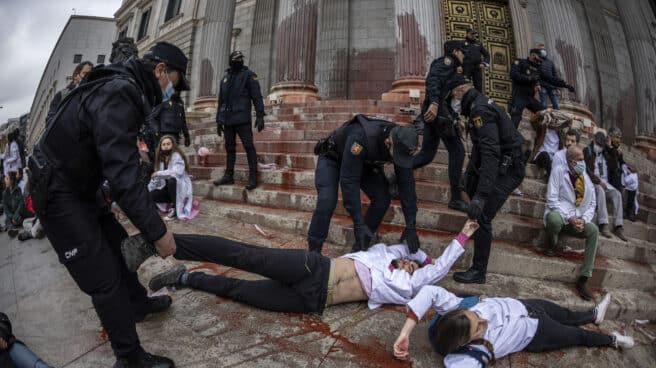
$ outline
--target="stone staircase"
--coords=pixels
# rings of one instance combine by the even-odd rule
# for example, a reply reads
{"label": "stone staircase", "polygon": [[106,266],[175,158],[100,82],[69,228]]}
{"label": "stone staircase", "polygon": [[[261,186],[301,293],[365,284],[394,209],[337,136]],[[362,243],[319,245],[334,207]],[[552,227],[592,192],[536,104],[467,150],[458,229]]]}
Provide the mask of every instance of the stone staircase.
{"label": "stone staircase", "polygon": [[[400,114],[400,106],[379,101],[360,100],[356,101],[321,101],[300,105],[268,106],[266,130],[254,134],[260,163],[276,163],[276,168],[259,171],[259,188],[249,192],[244,189],[248,173],[243,147],[237,147],[236,186],[213,187],[211,180],[223,174],[226,157],[221,139],[216,135],[214,116],[190,115],[189,123],[195,149],[204,145],[214,151],[202,167],[195,153],[190,151],[191,174],[194,178],[194,195],[203,198],[204,208],[213,216],[223,216],[302,235],[306,233],[317,198],[314,182],[315,157],[312,152],[316,140],[327,135],[356,113],[374,115],[400,122],[409,122],[413,116]],[[545,237],[542,220],[546,190],[544,174],[533,165],[528,165],[526,177],[520,188],[524,195],[510,197],[494,221],[494,241],[489,267],[489,279],[486,285],[460,285],[447,277],[440,283],[457,291],[497,294],[500,281],[524,291],[502,289],[501,292],[549,298],[553,290],[573,287],[582,258],[583,240],[564,236],[562,241],[574,250],[562,257],[550,258],[541,255]],[[630,242],[600,237],[597,258],[591,284],[597,291],[610,290],[621,298],[613,310],[616,316],[656,319],[656,165],[635,150],[625,147],[625,160],[637,168],[641,175],[640,213],[636,222],[625,221],[625,234],[630,238]],[[438,255],[464,222],[466,215],[447,208],[448,197],[447,152],[440,149],[433,163],[415,172],[417,183],[418,205],[417,226],[423,248],[431,254]],[[353,242],[352,226],[340,199],[329,232],[328,241],[342,246],[346,253]],[[405,222],[399,202],[393,201],[378,231],[379,240],[388,243],[397,243]],[[472,250],[470,246],[455,268],[466,268],[471,262]],[[573,292],[564,302],[573,306],[585,305]],[[525,126],[522,130],[528,140],[534,139]],[[369,206],[367,198],[362,195],[363,207]]]}

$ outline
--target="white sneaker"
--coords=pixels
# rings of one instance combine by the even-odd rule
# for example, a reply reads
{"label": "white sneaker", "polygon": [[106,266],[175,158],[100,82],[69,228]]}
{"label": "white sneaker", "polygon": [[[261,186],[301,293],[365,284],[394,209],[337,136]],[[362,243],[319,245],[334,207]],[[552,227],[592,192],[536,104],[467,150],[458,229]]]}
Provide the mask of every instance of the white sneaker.
{"label": "white sneaker", "polygon": [[594,323],[598,325],[603,321],[611,299],[611,294],[607,293],[601,301],[595,308],[595,319]]}
{"label": "white sneaker", "polygon": [[615,331],[611,333],[615,338],[614,347],[617,348],[628,349],[632,348],[635,344],[634,340],[632,337],[623,335],[616,331]]}
{"label": "white sneaker", "polygon": [[516,188],[512,193],[513,195],[520,196],[524,196],[524,193],[518,188]]}
{"label": "white sneaker", "polygon": [[176,210],[175,208],[171,208],[166,216],[165,215],[165,220],[172,221],[170,220],[175,220],[177,216],[176,215]]}

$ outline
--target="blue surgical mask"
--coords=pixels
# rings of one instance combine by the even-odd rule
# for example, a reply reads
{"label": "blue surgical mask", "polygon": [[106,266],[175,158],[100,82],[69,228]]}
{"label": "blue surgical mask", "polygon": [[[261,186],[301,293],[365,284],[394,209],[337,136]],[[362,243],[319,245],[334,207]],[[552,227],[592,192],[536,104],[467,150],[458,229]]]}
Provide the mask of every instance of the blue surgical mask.
{"label": "blue surgical mask", "polygon": [[575,173],[580,176],[581,175],[582,175],[586,167],[585,163],[582,159],[581,161],[577,161],[575,166],[574,169]]}
{"label": "blue surgical mask", "polygon": [[542,58],[546,58],[547,56],[547,52],[546,50],[542,50],[540,51],[540,55]]}
{"label": "blue surgical mask", "polygon": [[169,80],[165,88],[162,92],[162,99],[164,102],[169,100],[173,94],[174,92],[174,90],[172,82]]}

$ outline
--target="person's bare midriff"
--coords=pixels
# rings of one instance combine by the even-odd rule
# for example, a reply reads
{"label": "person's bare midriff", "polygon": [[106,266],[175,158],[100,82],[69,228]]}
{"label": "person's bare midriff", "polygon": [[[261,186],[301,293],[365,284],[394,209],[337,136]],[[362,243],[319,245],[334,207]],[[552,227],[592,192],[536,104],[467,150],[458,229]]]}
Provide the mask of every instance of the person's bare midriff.
{"label": "person's bare midriff", "polygon": [[331,305],[342,303],[369,300],[361,284],[355,269],[354,261],[352,259],[344,258],[337,258],[332,260],[334,269],[333,270],[334,283],[333,290],[333,296]]}

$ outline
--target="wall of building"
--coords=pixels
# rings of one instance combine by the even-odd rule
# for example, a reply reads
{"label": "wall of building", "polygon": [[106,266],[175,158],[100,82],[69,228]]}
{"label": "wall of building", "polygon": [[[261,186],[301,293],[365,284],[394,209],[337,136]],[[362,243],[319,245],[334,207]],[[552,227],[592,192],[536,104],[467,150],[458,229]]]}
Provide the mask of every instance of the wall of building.
{"label": "wall of building", "polygon": [[72,80],[72,72],[78,63],[74,62],[74,56],[77,54],[81,55],[81,61],[90,61],[95,65],[98,60],[99,55],[104,55],[104,63],[108,62],[115,33],[115,21],[111,18],[104,18],[80,16],[71,16],[54,47],[38,86],[30,111],[30,119],[28,131],[28,144],[34,142],[42,133],[45,123],[45,119],[51,102],[56,92],[67,86]]}

